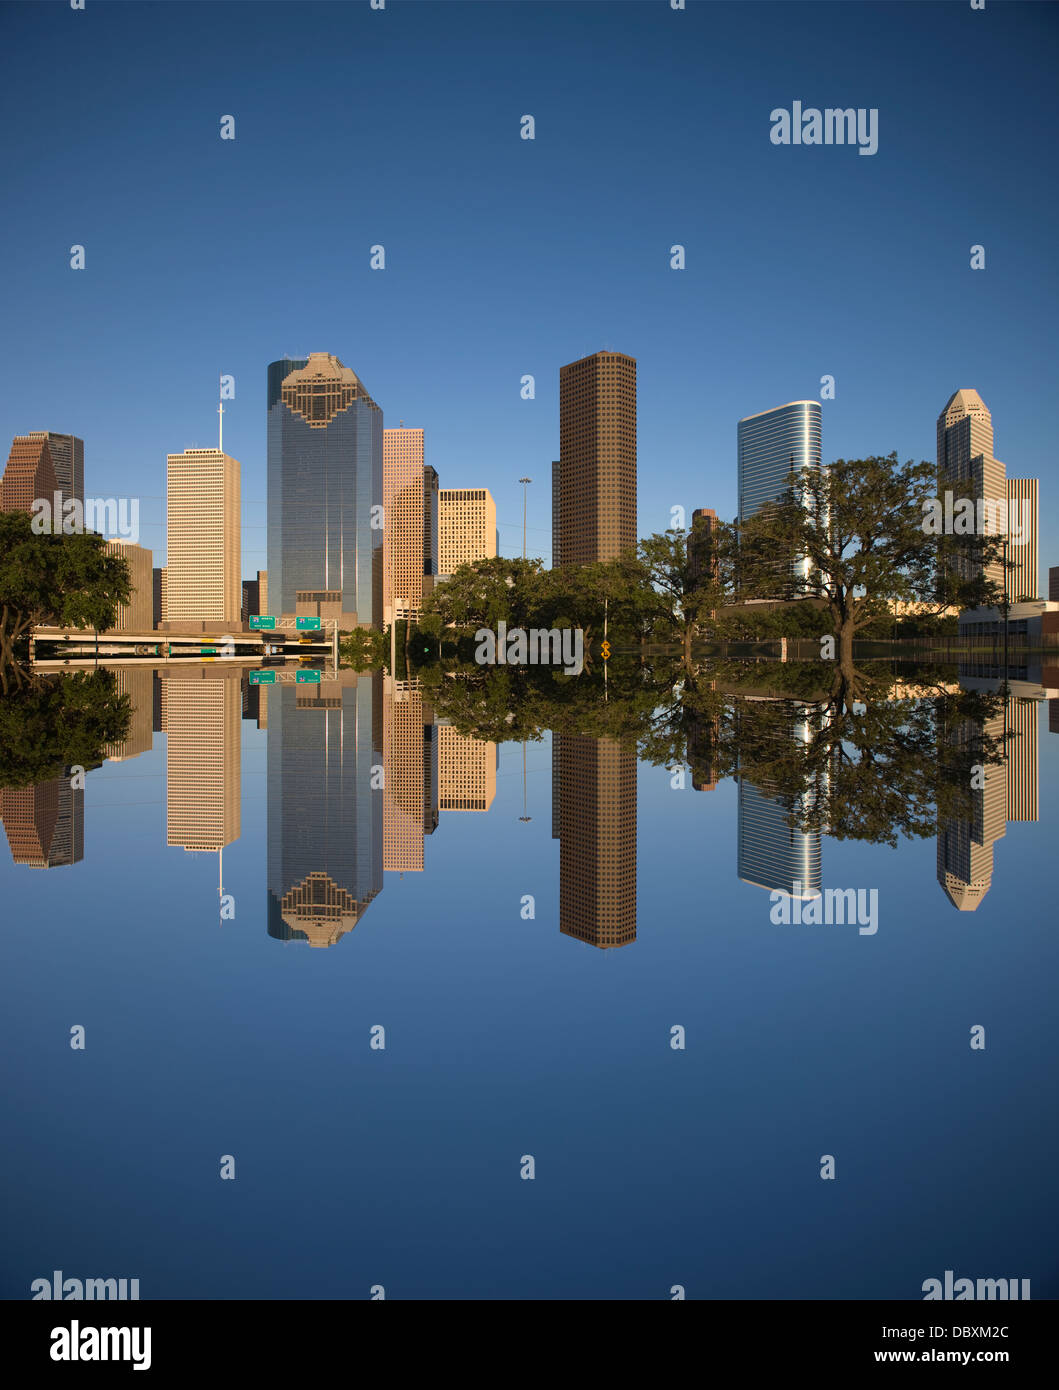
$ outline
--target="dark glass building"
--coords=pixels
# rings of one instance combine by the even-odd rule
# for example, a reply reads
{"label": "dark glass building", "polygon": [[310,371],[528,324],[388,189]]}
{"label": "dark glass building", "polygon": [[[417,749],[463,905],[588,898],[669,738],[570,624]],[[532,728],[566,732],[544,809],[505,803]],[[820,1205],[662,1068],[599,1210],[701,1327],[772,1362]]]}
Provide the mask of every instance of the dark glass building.
{"label": "dark glass building", "polygon": [[317,948],[333,945],[357,924],[367,907],[383,887],[383,790],[373,785],[373,769],[383,768],[382,673],[359,675],[344,669],[338,679],[312,684],[279,684],[268,688],[267,794],[268,800],[268,932],[274,939],[304,941]]}
{"label": "dark glass building", "polygon": [[381,510],[383,494],[383,414],[354,372],[329,353],[311,353],[307,359],[281,359],[268,367],[268,593],[271,614],[279,617],[312,616],[338,620],[340,628],[382,626],[382,587],[383,535]]}

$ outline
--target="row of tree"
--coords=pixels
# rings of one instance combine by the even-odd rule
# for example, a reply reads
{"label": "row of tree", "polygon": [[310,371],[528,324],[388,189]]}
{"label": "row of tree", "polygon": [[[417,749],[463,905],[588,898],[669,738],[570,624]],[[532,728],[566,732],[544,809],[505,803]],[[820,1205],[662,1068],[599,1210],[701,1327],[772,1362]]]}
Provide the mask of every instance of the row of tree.
{"label": "row of tree", "polygon": [[[852,644],[856,635],[889,635],[891,605],[894,600],[924,605],[927,614],[1003,601],[1003,587],[990,577],[990,565],[1000,557],[1002,538],[974,535],[936,536],[923,528],[938,478],[933,464],[905,462],[893,455],[832,463],[828,469],[790,473],[786,494],[747,521],[715,524],[708,536],[678,528],[652,535],[614,561],[548,570],[540,560],[491,559],[460,567],[449,581],[437,586],[427,603],[421,629],[437,638],[447,626],[462,634],[503,621],[514,627],[581,627],[589,645],[606,619],[612,641],[680,642],[687,660],[696,639],[732,640],[763,635],[835,636],[840,665],[852,669]],[[763,600],[781,601],[785,606],[769,608]]]}

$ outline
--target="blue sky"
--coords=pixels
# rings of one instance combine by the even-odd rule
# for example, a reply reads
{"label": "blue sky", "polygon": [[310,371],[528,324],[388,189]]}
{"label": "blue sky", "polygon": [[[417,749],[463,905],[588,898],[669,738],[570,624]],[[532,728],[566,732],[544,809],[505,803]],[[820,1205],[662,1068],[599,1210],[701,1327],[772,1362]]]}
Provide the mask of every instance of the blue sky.
{"label": "blue sky", "polygon": [[[361,376],[390,423],[421,427],[443,486],[488,485],[497,499],[502,552],[521,548],[521,474],[530,475],[530,552],[550,556],[550,462],[558,450],[558,366],[606,345],[639,358],[639,533],[665,529],[674,504],[734,513],[736,421],[743,415],[820,393],[821,375],[835,375],[836,400],[823,402],[824,459],[878,452],[933,459],[936,417],[953,389],[976,386],[993,413],[996,453],[1011,474],[1042,479],[1041,569],[1059,561],[1055,498],[1056,183],[1052,136],[1059,11],[1044,4],[773,4],[560,3],[349,3],[88,3],[81,13],[63,3],[3,6],[0,33],[10,70],[0,97],[5,134],[0,313],[7,328],[0,439],[41,427],[84,436],[89,494],[141,497],[141,540],[162,558],[166,452],[215,442],[217,376],[235,376],[224,441],[243,466],[244,575],[264,565],[265,365],[285,353],[332,351]],[[802,105],[879,108],[879,149],[772,146],[769,112]],[[386,271],[369,269],[369,247],[386,246]],[[86,270],[68,268],[72,244],[86,246]],[[673,243],[686,246],[687,269],[668,268]],[[986,246],[986,270],[969,269],[971,245]],[[536,140],[519,139],[520,116],[535,116]],[[520,399],[522,375],[535,375],[536,400]],[[220,140],[220,117],[231,114],[237,139]]]}

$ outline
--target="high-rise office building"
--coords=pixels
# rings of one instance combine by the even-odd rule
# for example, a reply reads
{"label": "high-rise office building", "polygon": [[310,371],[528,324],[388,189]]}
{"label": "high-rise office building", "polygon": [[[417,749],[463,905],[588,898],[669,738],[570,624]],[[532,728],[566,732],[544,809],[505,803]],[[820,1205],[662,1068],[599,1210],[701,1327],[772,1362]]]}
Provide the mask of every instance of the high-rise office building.
{"label": "high-rise office building", "polygon": [[[984,763],[981,785],[973,790],[970,814],[965,820],[948,817],[939,820],[937,838],[937,878],[946,896],[958,911],[975,911],[991,887],[995,841],[1006,834],[1008,773],[1004,763]],[[1002,740],[1005,735],[1005,717],[1003,711],[984,722],[963,718],[941,734],[951,742],[973,751],[982,735],[991,740]]]}
{"label": "high-rise office building", "polygon": [[637,359],[604,350],[560,368],[560,458],[557,470],[553,464],[553,564],[580,564],[614,559],[637,544]]}
{"label": "high-rise office building", "polygon": [[336,619],[341,629],[383,625],[383,414],[354,372],[329,353],[313,353],[303,359],[282,358],[268,367],[268,596],[271,615],[291,619],[296,615]]}
{"label": "high-rise office building", "polygon": [[440,724],[437,728],[439,807],[441,811],[488,811],[495,797],[498,747],[496,743],[462,735],[450,726]]}
{"label": "high-rise office building", "polygon": [[383,619],[388,624],[397,615],[418,616],[438,572],[439,489],[437,471],[424,464],[424,430],[401,428],[383,430],[383,500],[385,512],[383,572],[384,576]]}
{"label": "high-rise office building", "polygon": [[382,840],[383,792],[374,784],[373,769],[382,764],[382,676],[377,673],[361,675],[342,669],[335,678],[314,685],[286,684],[261,688],[270,703],[268,746],[268,933],[275,939],[301,941],[319,949],[333,945],[359,922],[369,904],[383,888]]}
{"label": "high-rise office building", "polygon": [[1038,706],[1035,700],[1011,698],[1006,705],[1007,807],[1006,818],[1008,822],[1036,822],[1039,818],[1039,763]]}
{"label": "high-rise office building", "polygon": [[225,666],[178,664],[167,665],[162,672],[167,743],[167,844],[191,851],[219,851],[239,837],[241,828],[241,725],[240,670]]}
{"label": "high-rise office building", "polygon": [[552,568],[558,568],[562,565],[561,552],[561,462],[553,459],[551,469],[552,491]]}
{"label": "high-rise office building", "polygon": [[73,865],[84,858],[84,788],[73,788],[71,775],[66,774],[28,787],[0,789],[0,816],[14,863],[34,868],[49,868]]}
{"label": "high-rise office building", "polygon": [[126,761],[150,751],[153,745],[154,703],[154,687],[158,679],[151,667],[144,665],[120,665],[114,671],[117,693],[128,697],[132,707],[129,729],[124,739],[119,742],[104,744],[103,757],[112,761]]}
{"label": "high-rise office building", "polygon": [[496,556],[496,508],[494,499],[488,489],[476,488],[440,489],[438,520],[438,573],[449,576],[461,565]]}
{"label": "high-rise office building", "polygon": [[51,508],[54,493],[59,489],[46,433],[39,433],[14,437],[0,486],[0,511],[32,513],[34,500],[46,498]]}
{"label": "high-rise office building", "polygon": [[165,570],[165,622],[169,624],[239,624],[241,611],[241,521],[240,466],[237,460],[219,450],[194,448],[167,456],[167,564]]}
{"label": "high-rise office building", "polygon": [[57,531],[63,519],[62,508],[67,499],[75,499],[84,507],[84,441],[75,436],[45,431],[37,431],[15,437],[0,486],[0,511],[20,511],[31,513],[35,499],[46,499],[54,513],[55,493],[61,494],[59,514],[51,519]]}
{"label": "high-rise office building", "polygon": [[[808,899],[819,895],[821,884],[821,838],[819,829],[804,830],[790,822],[801,818],[809,808],[811,792],[797,796],[789,806],[782,802],[766,771],[762,774],[755,773],[752,780],[744,773],[739,774],[737,852],[737,874],[742,881],[793,897]],[[778,757],[787,754],[791,745],[809,744],[821,707],[807,704],[791,708],[790,716],[775,732]]]}
{"label": "high-rise office building", "polygon": [[[1000,533],[998,518],[1006,515],[1008,494],[1005,465],[993,456],[994,437],[991,415],[977,391],[972,388],[963,388],[953,393],[937,420],[937,461],[939,500],[947,490],[953,494],[953,505],[964,499],[974,502],[976,519],[981,521],[982,534],[991,535]],[[987,578],[1000,585],[1004,582],[1003,562],[998,558],[985,566]],[[969,557],[962,557],[953,562],[956,572],[966,578],[972,578],[976,567]]]}
{"label": "high-rise office building", "polygon": [[687,539],[688,558],[692,579],[696,583],[715,578],[717,574],[717,561],[715,553],[716,531],[718,520],[715,510],[710,508],[701,508],[693,511],[691,529]]}
{"label": "high-rise office building", "polygon": [[114,626],[110,631],[116,632],[151,633],[154,628],[154,604],[152,552],[137,544],[119,539],[111,539],[104,544],[105,553],[120,556],[126,560],[129,570],[132,591],[129,603],[119,605]]}
{"label": "high-rise office building", "polygon": [[558,836],[560,843],[560,932],[602,949],[619,947],[636,939],[637,825],[636,756],[611,739],[552,734],[553,761],[559,755],[558,767],[553,763],[553,786],[558,785]]}
{"label": "high-rise office building", "polygon": [[58,489],[63,495],[63,500],[74,498],[84,505],[85,501],[84,472],[84,444],[82,439],[72,435],[46,432]]}
{"label": "high-rise office building", "polygon": [[242,619],[245,624],[251,616],[267,615],[267,572],[258,570],[255,579],[242,580]]}
{"label": "high-rise office building", "polygon": [[[738,517],[742,520],[748,520],[788,491],[788,474],[805,470],[818,471],[822,468],[822,411],[819,402],[804,400],[793,402],[741,419],[737,428]],[[812,562],[805,556],[778,557],[777,597],[784,597],[792,580],[796,592],[808,586]]]}
{"label": "high-rise office building", "polygon": [[438,823],[439,799],[439,742],[432,707],[424,701],[417,681],[397,681],[386,675],[384,679],[383,748],[384,785],[383,802],[383,869],[392,872],[422,872],[424,865],[424,836],[433,833]]}
{"label": "high-rise office building", "polygon": [[[1013,604],[1026,599],[1036,599],[1039,595],[1039,545],[1038,538],[1039,516],[1039,479],[1008,478],[1006,482],[1007,492],[1009,538],[1007,552],[1009,566],[1006,589],[1008,602]],[[1021,535],[1021,544],[1016,542]]]}

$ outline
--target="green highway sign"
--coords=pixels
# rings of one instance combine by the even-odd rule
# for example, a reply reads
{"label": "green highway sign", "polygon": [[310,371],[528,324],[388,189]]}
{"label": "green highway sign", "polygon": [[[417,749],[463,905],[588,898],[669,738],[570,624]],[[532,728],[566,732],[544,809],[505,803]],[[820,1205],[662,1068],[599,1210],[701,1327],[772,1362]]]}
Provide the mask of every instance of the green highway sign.
{"label": "green highway sign", "polygon": [[204,646],[200,648],[200,655],[215,655],[218,648],[211,646]]}
{"label": "green highway sign", "polygon": [[296,628],[299,630],[320,630],[322,627],[322,620],[317,617],[296,617]]}
{"label": "green highway sign", "polygon": [[321,679],[321,674],[319,670],[313,669],[307,669],[296,671],[296,683],[320,683]]}
{"label": "green highway sign", "polygon": [[249,683],[252,685],[272,684],[276,682],[276,675],[275,671],[267,670],[258,670],[249,672]]}
{"label": "green highway sign", "polygon": [[276,618],[273,616],[255,615],[251,615],[249,619],[250,628],[252,631],[276,629]]}

